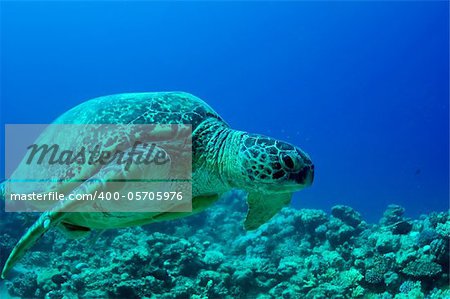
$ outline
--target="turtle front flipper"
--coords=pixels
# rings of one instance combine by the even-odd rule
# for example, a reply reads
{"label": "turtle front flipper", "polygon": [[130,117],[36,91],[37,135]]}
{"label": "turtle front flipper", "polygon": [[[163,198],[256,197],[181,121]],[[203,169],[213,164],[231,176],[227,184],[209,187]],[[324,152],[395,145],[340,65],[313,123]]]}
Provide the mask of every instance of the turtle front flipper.
{"label": "turtle front flipper", "polygon": [[[66,216],[68,211],[75,211],[78,207],[87,204],[82,201],[64,200],[61,201],[49,211],[44,212],[33,225],[29,228],[16,245],[10,254],[4,266],[1,274],[1,278],[5,278],[7,274],[24,255],[27,251],[30,248],[51,228],[61,223],[62,219]],[[85,194],[95,190],[100,185],[94,178],[93,182],[88,180],[72,191],[71,194]]]}
{"label": "turtle front flipper", "polygon": [[41,236],[49,230],[53,226],[61,220],[62,213],[57,213],[50,211],[42,214],[36,222],[28,230],[22,237],[16,245],[9,256],[4,266],[1,274],[1,278],[5,278],[7,274],[19,260],[23,257],[27,250],[33,246]]}
{"label": "turtle front flipper", "polygon": [[[67,214],[66,212],[75,211],[78,207],[86,205],[84,201],[65,200],[60,202],[51,210],[43,213],[33,225],[29,228],[16,245],[10,254],[5,264],[1,274],[1,278],[5,278],[7,274],[24,255],[27,251],[30,248],[51,228],[61,223],[61,222]],[[71,194],[86,194],[94,191],[100,184],[95,179],[85,182],[71,192]]]}
{"label": "turtle front flipper", "polygon": [[260,226],[268,221],[284,207],[290,203],[292,195],[291,193],[274,194],[254,193],[250,193],[247,198],[248,208],[248,213],[246,219],[244,223],[244,227],[247,231],[254,230],[260,227]]}
{"label": "turtle front flipper", "polygon": [[6,193],[5,195],[6,190],[5,190],[6,188],[5,187],[6,181],[5,181],[1,183],[0,186],[0,200],[5,200],[5,199]]}
{"label": "turtle front flipper", "polygon": [[[1,277],[5,278],[7,274],[24,255],[28,249],[32,247],[42,235],[46,233],[50,228],[60,224],[61,229],[72,230],[71,236],[78,237],[88,232],[88,227],[69,222],[63,221],[68,214],[79,212],[87,213],[92,212],[99,212],[101,205],[97,205],[94,201],[87,201],[71,200],[69,195],[86,194],[93,194],[97,191],[107,191],[111,182],[120,181],[126,181],[127,177],[137,177],[141,176],[144,178],[148,177],[153,170],[152,166],[147,168],[146,164],[137,164],[133,163],[127,171],[126,164],[120,164],[113,163],[103,166],[97,173],[67,194],[65,198],[70,200],[61,201],[49,211],[43,213],[35,223],[28,230],[22,237],[16,245],[8,258],[2,271]],[[167,176],[170,165],[170,157],[166,156],[169,162],[159,167],[157,175],[163,174]],[[124,151],[128,155],[132,150],[136,155],[141,148],[131,148]],[[123,183],[119,186],[126,186]]]}
{"label": "turtle front flipper", "polygon": [[[7,274],[24,255],[27,251],[30,248],[51,228],[61,223],[61,222],[67,214],[66,212],[75,210],[78,206],[86,204],[84,202],[76,201],[64,201],[59,202],[52,210],[43,213],[38,219],[27,231],[21,238],[10,254],[4,266],[1,274],[1,278],[5,278]],[[88,180],[70,193],[74,194],[88,192],[97,185],[99,185],[89,181]]]}

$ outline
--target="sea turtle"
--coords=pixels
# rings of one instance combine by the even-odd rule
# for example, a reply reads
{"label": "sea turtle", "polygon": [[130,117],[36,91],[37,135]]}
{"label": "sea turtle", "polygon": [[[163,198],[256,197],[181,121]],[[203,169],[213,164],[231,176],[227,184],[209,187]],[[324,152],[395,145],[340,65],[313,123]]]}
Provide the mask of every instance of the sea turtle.
{"label": "sea turtle", "polygon": [[[52,227],[57,227],[74,236],[80,235],[92,229],[105,229],[147,224],[153,222],[178,218],[200,212],[216,201],[224,193],[232,189],[240,189],[247,192],[248,213],[244,224],[245,230],[254,230],[274,216],[279,210],[290,203],[292,193],[312,184],[314,171],[314,166],[307,154],[300,149],[288,143],[264,136],[231,129],[215,111],[199,98],[184,92],[157,92],[153,93],[130,93],[113,95],[96,98],[82,103],[63,114],[53,123],[60,124],[188,124],[192,126],[192,213],[165,212],[129,213],[67,213],[55,208],[42,214],[23,236],[13,250],[5,264],[1,275],[3,279],[14,265],[39,238]],[[111,172],[106,165],[101,171],[105,173]],[[66,186],[62,188],[76,190],[77,186]],[[2,196],[5,196],[5,187],[2,183]],[[82,169],[88,172],[93,170]]]}

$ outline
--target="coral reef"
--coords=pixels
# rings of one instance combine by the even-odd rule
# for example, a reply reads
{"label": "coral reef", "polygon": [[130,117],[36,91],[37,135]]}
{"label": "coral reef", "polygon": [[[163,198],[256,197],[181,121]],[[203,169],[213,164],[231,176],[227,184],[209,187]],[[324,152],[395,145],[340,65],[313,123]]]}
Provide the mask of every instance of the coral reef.
{"label": "coral reef", "polygon": [[[332,208],[330,215],[321,210],[285,208],[268,223],[253,232],[245,232],[242,224],[247,209],[241,192],[231,192],[210,209],[192,217],[140,227],[108,231],[101,235],[77,240],[66,240],[55,230],[45,235],[38,246],[32,249],[12,272],[5,284],[12,296],[31,298],[199,298],[365,298],[382,299],[425,298],[429,299],[450,298],[449,281],[449,251],[450,217],[448,212],[427,214],[418,220],[403,218],[404,208],[394,205],[389,206],[378,224],[367,224],[352,207],[339,205]],[[2,252],[9,251],[18,237],[17,232],[5,229],[0,242]],[[7,223],[18,223],[19,219],[11,220]]]}

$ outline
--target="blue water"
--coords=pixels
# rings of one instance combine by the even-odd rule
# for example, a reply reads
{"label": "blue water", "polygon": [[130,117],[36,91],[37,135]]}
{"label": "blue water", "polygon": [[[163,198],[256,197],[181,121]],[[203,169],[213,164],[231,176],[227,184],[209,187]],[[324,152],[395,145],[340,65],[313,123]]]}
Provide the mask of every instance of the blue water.
{"label": "blue water", "polygon": [[1,124],[12,123],[49,123],[61,113],[87,99],[108,94],[137,91],[181,90],[191,92],[208,102],[234,128],[269,135],[292,142],[309,153],[317,166],[314,187],[296,194],[293,206],[328,209],[338,203],[351,205],[370,220],[378,219],[385,207],[391,203],[403,204],[410,216],[448,209],[449,187],[448,22],[448,2],[437,2],[283,2],[194,2],[129,2],[1,2]]}

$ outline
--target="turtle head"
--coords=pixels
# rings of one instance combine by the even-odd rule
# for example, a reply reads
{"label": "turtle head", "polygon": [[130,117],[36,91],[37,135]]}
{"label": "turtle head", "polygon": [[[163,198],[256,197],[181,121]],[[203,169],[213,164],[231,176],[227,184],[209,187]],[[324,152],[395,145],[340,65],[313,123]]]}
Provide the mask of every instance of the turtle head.
{"label": "turtle head", "polygon": [[304,188],[312,184],[314,175],[314,166],[308,155],[303,151],[297,147],[285,142],[261,135],[253,134],[248,134],[243,137],[240,149],[239,171],[244,178],[246,187],[254,189],[256,187],[264,192],[279,193],[293,192]]}

